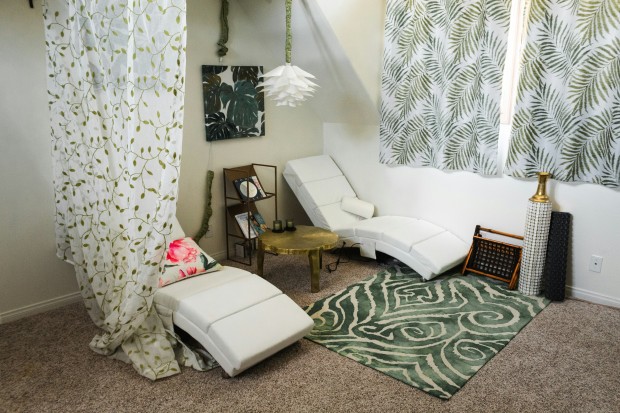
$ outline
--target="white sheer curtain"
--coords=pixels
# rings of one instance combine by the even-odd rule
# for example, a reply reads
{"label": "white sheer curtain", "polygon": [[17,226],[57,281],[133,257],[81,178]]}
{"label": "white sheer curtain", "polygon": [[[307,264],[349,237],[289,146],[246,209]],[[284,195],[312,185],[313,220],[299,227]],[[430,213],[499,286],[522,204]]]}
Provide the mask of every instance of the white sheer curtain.
{"label": "white sheer curtain", "polygon": [[153,300],[170,230],[171,217],[175,214],[182,138],[186,31],[185,0],[47,0],[43,4],[47,53],[49,100],[53,146],[57,244],[59,257],[74,263],[82,295],[92,320],[104,331],[92,340],[91,347],[96,352],[130,361],[139,373],[153,380],[180,372],[173,349],[174,338],[166,332],[153,307]]}

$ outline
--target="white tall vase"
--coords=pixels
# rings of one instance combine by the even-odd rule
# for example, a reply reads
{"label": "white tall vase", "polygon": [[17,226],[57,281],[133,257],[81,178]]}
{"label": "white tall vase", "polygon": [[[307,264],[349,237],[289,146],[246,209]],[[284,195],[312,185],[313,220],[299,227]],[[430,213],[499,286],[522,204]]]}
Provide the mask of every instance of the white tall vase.
{"label": "white tall vase", "polygon": [[526,217],[524,241],[522,260],[519,281],[518,289],[522,294],[529,295],[537,295],[541,293],[542,279],[544,269],[550,222],[551,218],[552,205],[546,193],[546,182],[550,175],[549,173],[541,172],[538,178],[538,188],[536,194],[529,199]]}

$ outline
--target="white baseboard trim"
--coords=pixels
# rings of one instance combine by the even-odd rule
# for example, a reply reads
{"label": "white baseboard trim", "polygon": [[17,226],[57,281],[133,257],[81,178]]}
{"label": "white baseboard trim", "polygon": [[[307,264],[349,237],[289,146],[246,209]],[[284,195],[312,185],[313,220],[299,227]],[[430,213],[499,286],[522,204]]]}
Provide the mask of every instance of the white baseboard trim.
{"label": "white baseboard trim", "polygon": [[79,292],[75,292],[58,297],[46,300],[2,313],[0,313],[0,324],[6,323],[26,317],[47,311],[83,300]]}
{"label": "white baseboard trim", "polygon": [[[83,300],[79,292],[75,292],[29,305],[19,308],[0,313],[0,324],[6,323],[47,311]],[[210,255],[215,259],[219,261],[226,259],[226,250]]]}
{"label": "white baseboard trim", "polygon": [[620,308],[620,299],[587,290],[582,289],[570,286],[566,287],[567,294],[569,297],[607,306],[616,307]]}

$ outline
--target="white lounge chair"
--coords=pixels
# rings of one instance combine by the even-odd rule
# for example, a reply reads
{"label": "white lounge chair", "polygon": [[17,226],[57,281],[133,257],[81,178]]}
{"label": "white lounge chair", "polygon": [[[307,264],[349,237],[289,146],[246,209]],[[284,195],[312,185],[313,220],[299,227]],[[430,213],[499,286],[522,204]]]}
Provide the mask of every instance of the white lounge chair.
{"label": "white lounge chair", "polygon": [[336,232],[349,246],[359,243],[361,256],[376,258],[376,250],[385,253],[399,260],[419,273],[425,280],[429,280],[464,261],[470,245],[443,228],[429,222],[411,217],[397,216],[383,216],[373,217],[375,208],[372,204],[358,199],[353,189],[334,161],[327,154],[289,161],[286,165],[283,174],[286,180],[314,225]]}
{"label": "white lounge chair", "polygon": [[[198,341],[213,357],[230,377],[234,376],[304,337],[313,327],[313,321],[300,307],[280,290],[259,276],[238,268],[223,266],[221,270],[192,277],[160,288],[154,298],[156,309],[161,314],[172,314],[173,323]],[[174,240],[185,237],[176,222]]]}

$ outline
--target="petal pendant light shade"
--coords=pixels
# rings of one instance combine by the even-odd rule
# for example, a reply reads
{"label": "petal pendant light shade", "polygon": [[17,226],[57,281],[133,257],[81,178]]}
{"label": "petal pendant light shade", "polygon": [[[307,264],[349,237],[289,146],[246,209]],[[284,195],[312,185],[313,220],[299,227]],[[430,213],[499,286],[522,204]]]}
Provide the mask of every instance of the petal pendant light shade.
{"label": "petal pendant light shade", "polygon": [[314,78],[314,76],[287,62],[286,64],[278,67],[263,75],[264,80],[260,85],[264,86],[267,95],[276,101],[277,106],[287,105],[293,107],[297,106],[297,104],[313,94],[316,85],[308,78]]}
{"label": "petal pendant light shade", "polygon": [[286,0],[286,64],[276,68],[263,75],[264,80],[258,85],[264,87],[265,93],[276,102],[277,106],[282,106],[287,105],[293,107],[297,106],[299,103],[312,95],[317,85],[310,80],[315,78],[313,75],[291,64],[291,6],[292,0]]}

